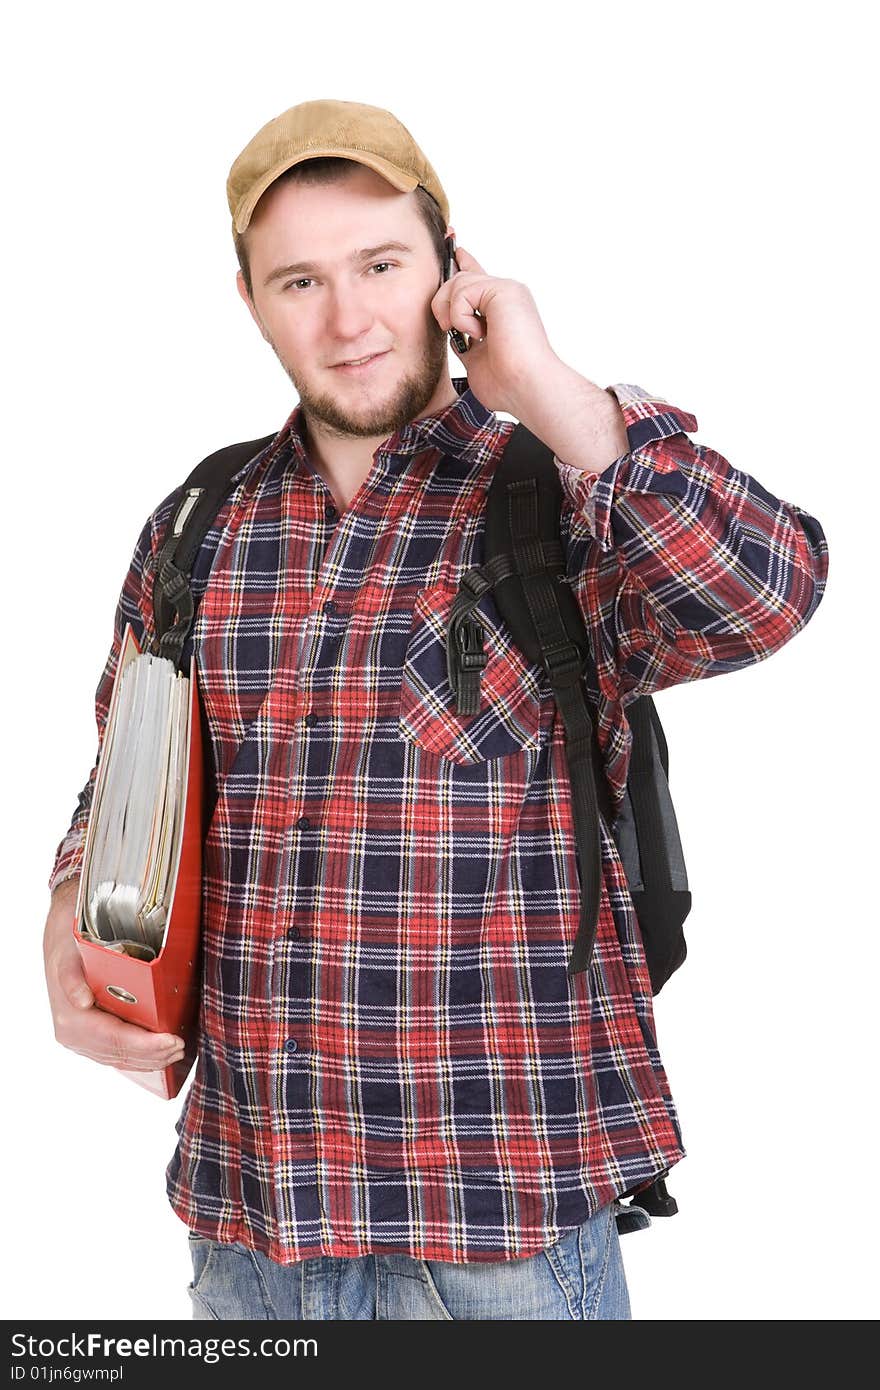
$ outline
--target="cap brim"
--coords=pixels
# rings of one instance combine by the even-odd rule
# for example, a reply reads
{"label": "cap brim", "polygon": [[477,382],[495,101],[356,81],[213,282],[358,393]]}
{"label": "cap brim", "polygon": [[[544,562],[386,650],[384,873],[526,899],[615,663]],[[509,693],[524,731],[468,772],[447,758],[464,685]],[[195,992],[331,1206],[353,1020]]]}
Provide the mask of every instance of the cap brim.
{"label": "cap brim", "polygon": [[331,156],[350,159],[369,167],[403,192],[413,191],[420,183],[416,176],[407,174],[381,157],[358,150],[336,146],[311,148],[293,157],[279,162],[256,182],[237,206],[233,220],[234,229],[241,235],[247,228],[257,203],[267,189],[285,170],[308,159]]}

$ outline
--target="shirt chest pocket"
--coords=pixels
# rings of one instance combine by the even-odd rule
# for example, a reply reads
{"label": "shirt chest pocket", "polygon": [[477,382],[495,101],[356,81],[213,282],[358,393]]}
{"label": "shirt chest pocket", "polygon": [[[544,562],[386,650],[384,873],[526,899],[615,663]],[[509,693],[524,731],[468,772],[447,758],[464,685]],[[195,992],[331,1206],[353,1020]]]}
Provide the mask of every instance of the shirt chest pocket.
{"label": "shirt chest pocket", "polygon": [[447,665],[447,625],[458,588],[445,583],[424,589],[416,598],[403,661],[399,709],[399,730],[401,737],[434,755],[465,766],[543,747],[550,735],[555,702],[543,667],[530,663],[513,641],[499,614],[491,592],[484,595],[469,616],[482,628],[482,646],[487,659],[481,673],[479,711],[475,714],[458,714],[456,696],[449,681]]}

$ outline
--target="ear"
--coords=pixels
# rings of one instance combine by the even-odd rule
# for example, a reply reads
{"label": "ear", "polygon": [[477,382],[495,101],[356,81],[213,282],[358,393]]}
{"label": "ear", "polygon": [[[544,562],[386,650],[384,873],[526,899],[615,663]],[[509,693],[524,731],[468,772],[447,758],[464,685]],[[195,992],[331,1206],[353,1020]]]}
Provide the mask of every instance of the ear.
{"label": "ear", "polygon": [[236,274],[236,286],[241,297],[247,306],[250,313],[265,340],[269,342],[269,338],[250,297],[247,290],[242,271],[239,269]]}

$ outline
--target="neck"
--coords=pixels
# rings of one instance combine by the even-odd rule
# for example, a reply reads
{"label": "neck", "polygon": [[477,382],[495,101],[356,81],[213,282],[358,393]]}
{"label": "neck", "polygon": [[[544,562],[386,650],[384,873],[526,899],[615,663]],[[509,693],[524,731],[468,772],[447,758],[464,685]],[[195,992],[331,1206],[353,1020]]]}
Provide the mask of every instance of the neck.
{"label": "neck", "polygon": [[[309,461],[328,486],[339,509],[344,510],[358,491],[372,469],[376,452],[397,430],[410,421],[403,421],[390,432],[368,437],[346,434],[327,426],[323,421],[310,418],[304,409],[301,424],[303,440]],[[438,413],[460,398],[447,372],[441,380],[427,405],[413,420]]]}

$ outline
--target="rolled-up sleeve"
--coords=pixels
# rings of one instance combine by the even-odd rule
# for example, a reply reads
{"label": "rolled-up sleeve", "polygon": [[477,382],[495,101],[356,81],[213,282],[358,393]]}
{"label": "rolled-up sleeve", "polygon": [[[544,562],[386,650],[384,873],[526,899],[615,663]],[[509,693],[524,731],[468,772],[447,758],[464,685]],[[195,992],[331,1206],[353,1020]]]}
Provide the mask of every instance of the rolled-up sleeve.
{"label": "rolled-up sleeve", "polygon": [[112,643],[95,694],[95,710],[98,735],[98,749],[94,765],[84,786],[80,792],[68,829],[58,845],[49,881],[50,893],[64,880],[80,872],[84,852],[87,828],[102,744],[126,624],[130,623],[142,651],[153,639],[152,598],[153,520],[152,516],[144,525],[135,548],[116,606]]}
{"label": "rolled-up sleeve", "polygon": [[[777,498],[749,474],[732,466],[722,455],[687,438],[698,427],[695,416],[633,385],[621,384],[606,388],[619,400],[630,450],[599,474],[556,460],[565,498],[563,528],[567,535],[569,574],[589,622],[601,625],[596,637],[614,657],[619,695],[630,699],[679,683],[738,669],[770,656],[806,625],[820,602],[827,582],[828,546],[821,524],[802,508]],[[616,567],[614,593],[609,593],[608,574]]]}

